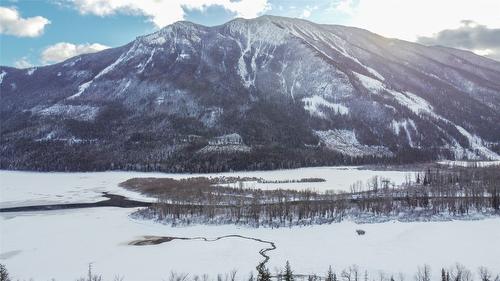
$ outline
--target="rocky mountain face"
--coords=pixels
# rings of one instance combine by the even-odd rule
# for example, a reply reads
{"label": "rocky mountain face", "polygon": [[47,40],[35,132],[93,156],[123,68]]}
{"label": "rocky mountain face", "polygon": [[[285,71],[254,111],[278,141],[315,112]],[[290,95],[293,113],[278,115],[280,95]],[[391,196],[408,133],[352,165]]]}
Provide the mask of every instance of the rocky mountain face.
{"label": "rocky mountain face", "polygon": [[124,46],[72,58],[57,64],[27,69],[0,67],[1,168],[48,170],[87,170],[122,169],[177,171],[216,171],[232,169],[256,169],[375,162],[414,162],[440,158],[461,159],[500,159],[500,63],[468,52],[441,47],[429,47],[394,39],[388,39],[358,28],[317,24],[303,20],[269,16],[249,20],[237,19],[219,26],[207,27],[188,22],[177,22],[149,35],[142,36]]}

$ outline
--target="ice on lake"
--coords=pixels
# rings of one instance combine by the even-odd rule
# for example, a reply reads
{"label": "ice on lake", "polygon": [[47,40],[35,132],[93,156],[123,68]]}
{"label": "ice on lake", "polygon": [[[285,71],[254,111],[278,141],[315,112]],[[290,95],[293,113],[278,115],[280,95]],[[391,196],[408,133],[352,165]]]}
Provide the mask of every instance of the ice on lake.
{"label": "ice on lake", "polygon": [[408,177],[412,177],[414,173],[407,171],[370,170],[359,167],[315,167],[313,168],[305,168],[285,170],[261,171],[246,171],[209,174],[180,174],[158,173],[124,172],[110,171],[106,172],[64,173],[56,172],[46,173],[14,171],[0,171],[0,207],[7,207],[50,204],[57,203],[89,203],[103,200],[101,192],[108,192],[113,194],[122,195],[132,199],[147,201],[156,200],[134,192],[128,191],[118,186],[119,183],[134,177],[166,177],[178,179],[197,176],[216,177],[220,176],[233,177],[254,177],[266,180],[299,180],[303,178],[324,178],[326,182],[296,183],[268,183],[264,184],[255,182],[245,183],[246,187],[266,189],[295,189],[299,190],[308,189],[322,192],[327,190],[348,191],[352,184],[360,180],[363,184],[374,176],[380,176],[389,179],[397,184],[403,183]]}
{"label": "ice on lake", "polygon": [[[330,264],[338,271],[355,263],[376,275],[380,269],[395,275],[402,271],[410,281],[418,265],[429,264],[434,268],[434,276],[438,276],[440,267],[460,262],[475,272],[478,266],[485,266],[496,272],[500,272],[500,218],[496,218],[473,221],[417,222],[408,223],[392,222],[359,225],[349,221],[333,224],[276,229],[240,227],[235,225],[174,227],[149,221],[132,219],[129,215],[136,209],[104,208],[81,209],[35,212],[0,213],[0,263],[6,264],[14,280],[74,280],[85,275],[89,262],[108,281],[118,275],[125,276],[126,281],[145,280],[167,280],[171,271],[205,274],[215,275],[237,269],[239,278],[247,280],[248,275],[262,259],[258,251],[268,245],[256,241],[234,238],[221,239],[215,242],[206,242],[198,240],[174,240],[164,244],[147,246],[129,246],[129,242],[148,235],[186,237],[202,237],[213,238],[234,234],[271,241],[276,244],[277,249],[268,253],[271,258],[268,266],[274,273],[274,268],[282,267],[288,259],[297,273],[307,274],[325,272]],[[155,200],[120,188],[119,183],[133,177],[160,177],[183,178],[201,175],[185,174],[118,172],[75,173],[45,173],[0,171],[0,207],[8,207],[69,202],[93,202],[102,200],[102,192],[109,192],[140,200]],[[311,189],[319,191],[334,190],[349,190],[350,185],[358,181],[365,182],[376,175],[388,178],[399,185],[414,173],[403,171],[376,171],[353,167],[322,167],[288,170],[243,172],[212,174],[207,176],[259,177],[268,180],[298,180],[302,178],[325,178],[326,182],[315,183],[267,184],[252,183],[255,187],[273,189],[278,188]],[[356,234],[358,228],[367,232],[362,237]]]}
{"label": "ice on lake", "polygon": [[[174,227],[153,222],[131,219],[128,215],[134,210],[114,208],[91,208],[87,209],[28,213],[4,213],[0,214],[1,236],[0,263],[6,264],[15,280],[52,280],[73,280],[84,275],[89,264],[107,280],[113,280],[115,275],[124,275],[128,281],[157,280],[167,280],[171,271],[211,275],[214,279],[218,273],[227,273],[236,268],[239,275],[244,280],[262,258],[257,251],[269,245],[254,241],[235,238],[228,238],[214,242],[176,240],[158,245],[146,246],[129,246],[129,242],[146,235],[189,237],[202,236],[212,238],[231,234],[235,234],[273,241],[278,249],[267,253],[271,257],[268,267],[272,270],[276,267],[282,267],[288,259],[296,273],[323,273],[331,265],[338,271],[355,263],[375,275],[380,269],[396,276],[400,272],[407,274],[408,281],[418,265],[429,264],[437,277],[441,266],[450,266],[459,261],[474,271],[481,265],[486,266],[495,272],[500,272],[500,218],[472,221],[426,222],[401,223],[393,222],[359,225],[349,221],[335,224],[275,229],[239,227],[233,225]],[[356,234],[357,229],[364,229],[367,233],[362,236]]]}

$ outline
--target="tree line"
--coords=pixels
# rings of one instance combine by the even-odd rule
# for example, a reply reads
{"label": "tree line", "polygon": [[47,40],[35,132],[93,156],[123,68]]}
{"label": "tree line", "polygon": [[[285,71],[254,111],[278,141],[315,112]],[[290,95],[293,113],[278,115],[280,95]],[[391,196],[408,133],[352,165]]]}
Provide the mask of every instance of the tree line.
{"label": "tree line", "polygon": [[500,172],[498,167],[482,167],[468,168],[436,166],[415,174],[415,180],[396,186],[387,179],[376,176],[364,184],[359,182],[352,185],[350,192],[330,192],[320,193],[307,190],[265,190],[246,188],[241,184],[237,187],[218,184],[219,179],[202,177],[178,180],[170,179],[131,179],[120,185],[157,198],[157,202],[150,207],[138,210],[135,215],[139,217],[163,221],[173,225],[198,223],[221,224],[244,224],[254,226],[267,226],[276,227],[337,222],[347,218],[355,219],[360,218],[377,220],[381,218],[405,220],[415,220],[421,218],[467,216],[476,213],[487,215],[498,215],[500,211]]}
{"label": "tree line", "polygon": [[[233,270],[225,274],[219,274],[215,276],[203,275],[192,275],[185,273],[170,272],[167,278],[161,280],[176,281],[269,281],[273,280],[278,281],[500,281],[500,273],[495,273],[486,267],[482,266],[473,271],[459,263],[453,265],[448,267],[441,267],[439,275],[434,275],[430,266],[426,264],[417,267],[415,272],[408,274],[379,271],[375,274],[355,264],[351,265],[346,268],[337,271],[331,265],[324,273],[301,274],[293,270],[291,264],[287,261],[284,267],[280,268],[275,268],[273,272],[262,264],[256,268],[256,272],[251,272],[247,275],[238,274],[237,270]],[[84,277],[80,277],[75,281],[105,281],[101,274],[96,273],[91,264],[90,264]],[[0,281],[11,281],[15,280],[10,275],[5,265],[0,264]],[[127,281],[126,277],[117,274],[111,281]]]}

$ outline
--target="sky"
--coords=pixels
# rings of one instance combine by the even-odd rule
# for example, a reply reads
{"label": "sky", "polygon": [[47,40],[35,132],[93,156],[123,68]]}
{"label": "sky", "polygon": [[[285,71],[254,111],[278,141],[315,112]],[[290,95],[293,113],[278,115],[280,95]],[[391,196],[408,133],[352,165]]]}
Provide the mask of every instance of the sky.
{"label": "sky", "polygon": [[120,46],[132,41],[135,37],[153,32],[167,25],[180,20],[186,20],[209,26],[218,25],[237,17],[252,18],[265,14],[301,18],[324,24],[338,24],[360,27],[387,37],[402,39],[428,45],[440,45],[468,50],[500,61],[500,0],[287,0],[0,0],[0,65],[12,66],[22,68],[57,63],[75,55],[99,51],[107,48]]}

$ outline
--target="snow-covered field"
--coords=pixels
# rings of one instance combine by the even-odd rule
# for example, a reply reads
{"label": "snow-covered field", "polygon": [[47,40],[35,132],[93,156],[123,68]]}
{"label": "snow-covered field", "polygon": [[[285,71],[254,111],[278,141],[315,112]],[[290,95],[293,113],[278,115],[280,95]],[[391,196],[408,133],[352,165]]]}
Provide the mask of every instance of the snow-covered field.
{"label": "snow-covered field", "polygon": [[461,161],[445,160],[444,160],[436,162],[442,165],[454,166],[465,167],[485,167],[496,166],[500,166],[500,160],[488,161]]}
{"label": "snow-covered field", "polygon": [[[227,235],[240,235],[274,242],[278,249],[268,252],[271,259],[268,265],[271,270],[284,265],[286,260],[290,261],[296,273],[323,273],[331,264],[338,271],[354,263],[376,275],[380,270],[395,274],[414,274],[417,265],[428,264],[432,266],[436,277],[440,267],[460,262],[474,271],[481,264],[500,274],[500,217],[474,221],[425,222],[400,223],[392,222],[359,225],[349,221],[336,224],[274,229],[241,227],[235,225],[174,227],[153,222],[133,219],[129,215],[136,209],[104,208],[81,209],[35,212],[0,213],[0,263],[6,265],[14,280],[73,280],[84,275],[89,264],[107,280],[112,280],[117,275],[124,275],[126,281],[167,280],[171,271],[215,275],[237,269],[240,277],[246,279],[248,275],[262,259],[258,251],[270,245],[260,242],[238,238],[227,238],[212,242],[197,240],[176,240],[158,245],[144,246],[132,246],[127,243],[150,235],[165,236],[214,238]],[[123,172],[83,173],[43,173],[0,171],[0,207],[7,207],[66,202],[91,202],[102,200],[101,193],[105,191],[141,200],[152,200],[118,187],[118,183],[132,177],[167,177],[180,178],[194,175]],[[325,167],[263,172],[249,172],[227,173],[216,175],[258,177],[268,180],[286,180],[313,177],[326,178],[324,183],[262,184],[258,187],[273,188],[310,188],[320,190],[347,190],[354,181],[366,181],[374,175],[381,175],[401,183],[408,176],[408,172],[360,170],[355,168]],[[364,229],[367,235],[358,236],[355,229]]]}
{"label": "snow-covered field", "polygon": [[[138,221],[127,217],[134,210],[113,208],[93,208],[82,210],[53,211],[33,213],[4,213],[0,215],[1,235],[0,262],[5,264],[15,279],[28,280],[33,277],[37,280],[74,280],[84,274],[89,263],[109,281],[117,274],[126,276],[127,281],[167,280],[170,271],[215,275],[237,269],[241,278],[246,277],[262,258],[257,252],[268,244],[237,238],[227,238],[212,243],[195,240],[176,240],[155,246],[131,246],[126,244],[145,235],[192,237],[202,236],[211,238],[231,234],[238,234],[275,242],[277,249],[268,253],[271,257],[269,267],[283,266],[288,259],[297,273],[322,273],[331,265],[338,270],[355,263],[376,275],[380,269],[393,274],[399,273],[414,274],[417,265],[430,264],[437,278],[439,266],[447,266],[460,262],[475,271],[480,264],[500,273],[500,218],[475,221],[425,222],[404,223],[393,222],[359,225],[349,222],[327,225],[276,229],[264,228],[255,229],[230,225],[220,226],[197,226],[176,228],[147,221]],[[356,228],[366,230],[366,235],[358,236],[355,232]]]}
{"label": "snow-covered field", "polygon": [[404,182],[407,176],[414,176],[412,172],[396,171],[384,171],[366,170],[354,167],[316,167],[285,170],[239,172],[212,174],[178,174],[156,173],[124,172],[99,172],[77,173],[45,173],[10,171],[0,171],[0,207],[7,207],[61,203],[70,203],[81,202],[88,203],[103,200],[102,191],[125,196],[132,199],[147,201],[155,200],[133,192],[128,191],[118,186],[119,183],[134,177],[168,177],[177,179],[198,176],[213,176],[256,177],[268,180],[298,180],[302,178],[324,178],[327,182],[303,183],[272,183],[262,184],[254,182],[246,184],[246,186],[264,189],[310,189],[318,191],[335,190],[348,191],[351,184],[360,181],[364,183],[375,175],[386,177],[398,184]]}

